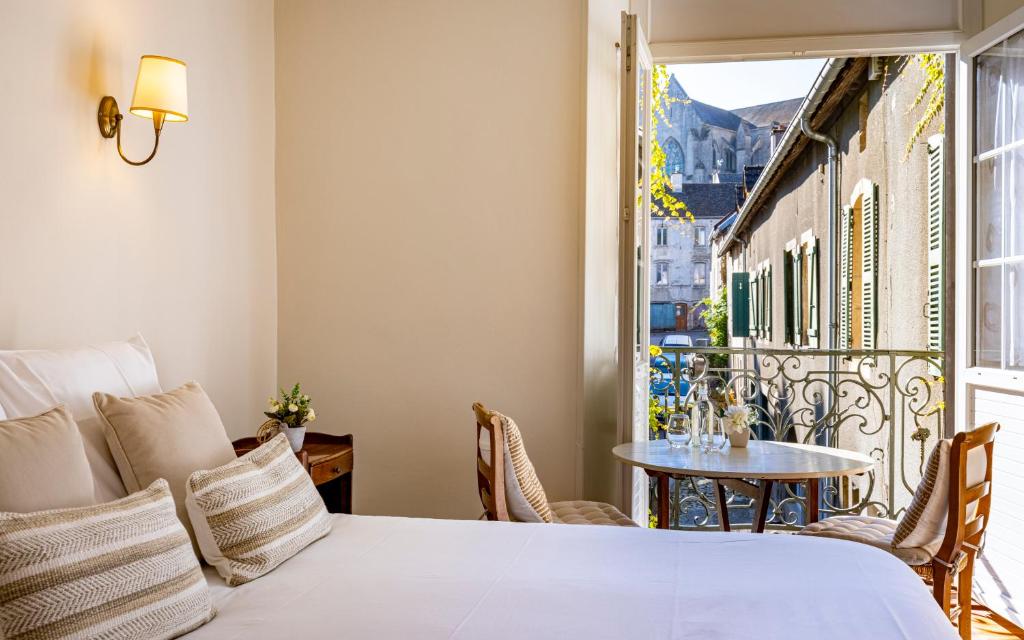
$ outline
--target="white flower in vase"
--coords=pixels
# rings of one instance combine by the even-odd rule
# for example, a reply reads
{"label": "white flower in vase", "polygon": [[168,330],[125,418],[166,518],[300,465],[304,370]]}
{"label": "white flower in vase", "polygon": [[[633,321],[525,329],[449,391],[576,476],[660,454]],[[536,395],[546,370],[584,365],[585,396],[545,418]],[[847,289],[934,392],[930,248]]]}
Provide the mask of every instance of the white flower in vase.
{"label": "white flower in vase", "polygon": [[747,431],[753,416],[752,409],[746,405],[731,405],[725,409],[724,418],[727,430],[733,433],[740,434]]}

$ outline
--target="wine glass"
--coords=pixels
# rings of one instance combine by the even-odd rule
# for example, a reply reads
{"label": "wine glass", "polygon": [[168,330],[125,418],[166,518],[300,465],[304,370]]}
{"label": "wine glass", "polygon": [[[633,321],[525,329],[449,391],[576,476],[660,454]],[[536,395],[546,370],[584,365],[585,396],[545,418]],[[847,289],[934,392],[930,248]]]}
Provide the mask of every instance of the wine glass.
{"label": "wine glass", "polygon": [[667,426],[667,433],[666,437],[671,448],[683,448],[689,445],[691,440],[691,422],[688,415],[680,413],[670,414]]}
{"label": "wine glass", "polygon": [[720,452],[727,446],[729,442],[725,427],[724,421],[719,417],[711,414],[709,422],[709,441],[708,443],[710,451],[716,452]]}

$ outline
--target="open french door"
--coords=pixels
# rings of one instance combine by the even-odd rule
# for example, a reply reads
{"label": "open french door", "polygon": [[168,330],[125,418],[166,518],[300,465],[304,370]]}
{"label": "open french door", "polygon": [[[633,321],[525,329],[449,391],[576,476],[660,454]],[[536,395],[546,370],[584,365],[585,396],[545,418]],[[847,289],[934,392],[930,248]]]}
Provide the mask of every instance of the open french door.
{"label": "open french door", "polygon": [[1021,533],[1024,498],[1024,400],[1024,9],[1020,9],[962,43],[957,73],[956,173],[957,177],[956,256],[956,362],[955,373],[957,426],[969,429],[993,420],[1002,424],[994,448],[992,503],[983,549],[974,567],[974,596],[1015,624],[1024,626],[1024,537]]}
{"label": "open french door", "polygon": [[[649,351],[649,282],[648,255],[650,201],[650,154],[652,138],[652,58],[636,16],[623,12],[622,17],[621,56],[620,205],[619,337],[618,348],[620,373],[619,384],[619,441],[626,442],[648,439]],[[642,526],[648,522],[648,481],[644,472],[636,468],[624,468],[622,501],[633,519]]]}

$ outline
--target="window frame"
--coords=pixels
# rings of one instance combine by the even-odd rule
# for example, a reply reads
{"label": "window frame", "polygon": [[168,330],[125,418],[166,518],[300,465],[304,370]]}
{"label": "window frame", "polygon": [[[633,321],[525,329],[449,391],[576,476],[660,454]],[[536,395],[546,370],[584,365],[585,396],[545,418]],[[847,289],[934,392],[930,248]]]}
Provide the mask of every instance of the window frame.
{"label": "window frame", "polygon": [[[654,280],[653,284],[656,286],[671,286],[670,266],[670,262],[666,260],[658,260],[654,262],[655,271],[654,274]],[[662,283],[660,276],[661,276],[662,268],[664,268],[664,273],[665,279]]]}
{"label": "window frame", "polygon": [[[693,263],[694,269],[692,282],[693,286],[707,286],[708,276],[708,263],[703,261],[696,261]],[[698,269],[703,266],[703,273],[701,276],[700,281],[698,281]]]}

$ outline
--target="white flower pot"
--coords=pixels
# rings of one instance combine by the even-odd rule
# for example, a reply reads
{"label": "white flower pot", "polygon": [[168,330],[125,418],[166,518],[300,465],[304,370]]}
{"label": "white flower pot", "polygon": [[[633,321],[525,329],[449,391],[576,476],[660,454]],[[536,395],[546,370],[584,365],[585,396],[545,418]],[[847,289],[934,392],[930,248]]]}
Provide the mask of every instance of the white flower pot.
{"label": "white flower pot", "polygon": [[289,427],[283,424],[279,424],[279,431],[285,434],[294,452],[299,452],[302,448],[306,431],[306,427]]}
{"label": "white flower pot", "polygon": [[737,432],[730,430],[728,434],[730,445],[735,448],[743,448],[747,447],[750,435],[750,431],[749,428],[744,428],[741,432]]}

